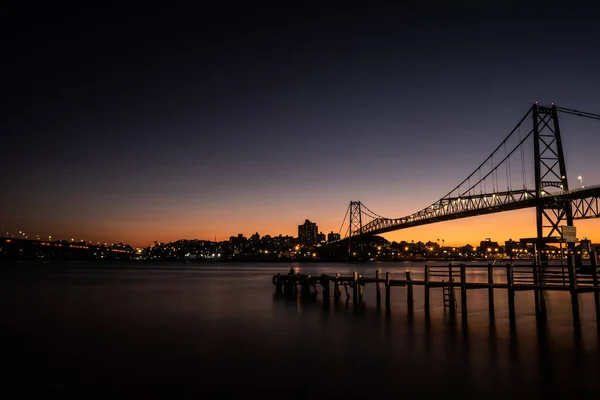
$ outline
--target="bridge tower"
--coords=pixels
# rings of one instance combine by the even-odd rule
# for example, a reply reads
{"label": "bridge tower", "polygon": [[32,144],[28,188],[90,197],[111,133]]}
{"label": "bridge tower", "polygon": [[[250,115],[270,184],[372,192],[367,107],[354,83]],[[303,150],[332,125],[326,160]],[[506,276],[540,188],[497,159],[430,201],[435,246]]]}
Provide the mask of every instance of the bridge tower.
{"label": "bridge tower", "polygon": [[571,200],[565,199],[545,198],[550,192],[545,188],[555,188],[550,190],[556,191],[556,188],[562,193],[568,192],[569,188],[556,106],[545,107],[534,104],[532,108],[534,145],[535,188],[537,201],[536,208],[536,217],[538,248],[542,245],[544,238],[561,235],[561,225],[573,226],[573,218],[571,204]]}
{"label": "bridge tower", "polygon": [[352,255],[351,254],[351,244],[353,236],[358,236],[361,257],[362,256],[363,244],[363,239],[362,232],[363,234],[362,218],[361,201],[351,201],[349,207],[349,223],[348,246],[348,256]]}

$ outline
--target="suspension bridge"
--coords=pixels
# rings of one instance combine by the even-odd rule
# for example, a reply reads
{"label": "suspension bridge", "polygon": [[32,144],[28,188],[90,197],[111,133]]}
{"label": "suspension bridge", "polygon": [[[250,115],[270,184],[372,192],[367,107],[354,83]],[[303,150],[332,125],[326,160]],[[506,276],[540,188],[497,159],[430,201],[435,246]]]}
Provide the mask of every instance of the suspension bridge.
{"label": "suspension bridge", "polygon": [[432,223],[534,207],[536,211],[537,236],[533,240],[539,244],[562,240],[564,226],[572,227],[574,220],[600,217],[599,199],[600,195],[600,185],[570,189],[568,179],[558,114],[566,114],[600,121],[600,115],[556,106],[541,106],[535,102],[508,135],[478,167],[449,192],[430,205],[412,214],[398,218],[386,218],[372,211],[360,201],[351,201],[339,231],[341,240],[348,240],[349,249],[352,241],[361,241],[364,236],[384,233]]}

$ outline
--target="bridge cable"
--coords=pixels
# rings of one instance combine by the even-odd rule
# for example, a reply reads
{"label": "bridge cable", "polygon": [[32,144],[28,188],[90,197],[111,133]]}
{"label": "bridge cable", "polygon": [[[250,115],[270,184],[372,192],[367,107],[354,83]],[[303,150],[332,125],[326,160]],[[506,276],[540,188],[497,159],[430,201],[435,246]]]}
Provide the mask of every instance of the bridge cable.
{"label": "bridge cable", "polygon": [[[522,145],[520,145],[521,161],[522,172],[523,182],[523,189],[526,189],[527,183],[526,177],[525,160],[524,153],[524,149]],[[521,142],[521,127],[519,124],[519,139]]]}
{"label": "bridge cable", "polygon": [[[496,191],[496,189],[494,175],[492,175],[492,192],[495,193]],[[493,154],[492,152],[491,159],[491,172],[493,173],[495,170],[493,160]]]}
{"label": "bridge cable", "polygon": [[[501,147],[515,132],[531,113],[534,107],[531,107],[528,111],[511,131],[508,135],[496,148],[492,153],[492,155],[488,156],[468,177],[472,176],[489,161],[493,154],[497,152]],[[456,191],[458,187],[466,182],[468,178],[465,178],[460,184],[444,196],[442,198],[449,197],[452,193]],[[489,177],[489,174],[485,175]]]}
{"label": "bridge cable", "polygon": [[[511,171],[510,158],[508,158],[507,167],[507,190],[510,192],[512,188],[512,178]],[[506,143],[504,148],[505,152],[505,158],[506,156]]]}
{"label": "bridge cable", "polygon": [[[532,135],[533,131],[533,128],[521,141],[504,159],[500,162],[500,164],[504,162],[508,158],[513,155],[514,152]],[[493,178],[493,174],[495,170],[492,170],[482,177],[479,182],[476,182],[473,186],[473,187],[483,182],[485,187],[486,180],[492,175],[492,180]],[[487,190],[486,188],[486,192],[487,194]]]}
{"label": "bridge cable", "polygon": [[350,210],[350,205],[347,209],[346,214],[343,220],[339,230],[340,237],[341,237],[343,225],[344,225],[346,218],[347,217]]}
{"label": "bridge cable", "polygon": [[592,113],[581,111],[559,107],[555,107],[558,111],[573,115],[580,116],[593,119],[600,120],[600,115]]}

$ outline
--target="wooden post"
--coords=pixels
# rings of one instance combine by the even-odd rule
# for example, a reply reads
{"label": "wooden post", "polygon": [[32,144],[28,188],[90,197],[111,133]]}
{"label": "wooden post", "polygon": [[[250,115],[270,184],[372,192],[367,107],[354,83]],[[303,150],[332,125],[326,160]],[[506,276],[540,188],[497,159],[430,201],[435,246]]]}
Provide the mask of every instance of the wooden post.
{"label": "wooden post", "polygon": [[430,307],[430,295],[429,290],[430,292],[429,283],[429,271],[430,269],[428,265],[425,265],[424,276],[424,285],[425,307],[425,312],[427,317],[429,315]]}
{"label": "wooden post", "polygon": [[537,258],[532,267],[532,272],[534,288],[534,295],[535,311],[536,319],[539,323],[541,316],[541,310],[540,297],[539,290],[537,286],[540,284],[539,279],[539,275],[538,270],[540,267],[540,265]]}
{"label": "wooden post", "polygon": [[324,299],[328,299],[330,295],[330,285],[329,278],[326,274],[322,274],[321,277],[320,281],[321,285],[323,288],[323,295]]}
{"label": "wooden post", "polygon": [[461,264],[460,267],[461,290],[461,310],[462,318],[463,322],[466,322],[467,318],[467,303],[466,270],[466,266],[463,264]]}
{"label": "wooden post", "polygon": [[282,281],[281,276],[278,272],[275,278],[274,278],[276,289],[276,293],[277,295],[281,295],[282,293]]}
{"label": "wooden post", "polygon": [[386,272],[386,280],[385,284],[386,290],[386,308],[389,310],[391,306],[390,293],[391,295],[390,288],[390,284],[391,276],[390,272]]}
{"label": "wooden post", "polygon": [[291,298],[293,297],[293,281],[294,277],[286,276],[282,276],[282,279],[284,279],[284,296]]}
{"label": "wooden post", "polygon": [[364,285],[363,276],[362,274],[357,277],[360,278],[360,281],[361,282],[357,281],[358,293],[358,297],[359,301],[362,301]]}
{"label": "wooden post", "polygon": [[512,262],[507,265],[506,269],[507,275],[507,292],[509,312],[509,319],[511,327],[514,327],[515,323],[515,298],[513,274],[513,266]]}
{"label": "wooden post", "polygon": [[339,280],[340,276],[340,273],[336,273],[334,284],[334,299],[339,299],[341,296],[341,292]]}
{"label": "wooden post", "polygon": [[569,277],[569,282],[571,297],[572,305],[573,323],[575,331],[579,334],[580,328],[579,301],[578,302],[577,284],[576,268],[575,259],[575,255],[571,253],[572,260],[571,264],[568,269]]}
{"label": "wooden post", "polygon": [[358,275],[357,271],[353,271],[352,281],[353,283],[353,300],[356,304],[358,301]]}
{"label": "wooden post", "polygon": [[303,300],[308,300],[310,297],[310,274],[309,274],[304,277],[304,278],[301,284],[302,286],[301,291]]}
{"label": "wooden post", "polygon": [[598,291],[599,287],[598,286],[598,273],[596,255],[596,251],[591,253],[593,257],[592,268],[592,275],[593,285],[595,290],[594,293],[594,297],[596,316],[597,329],[600,334],[600,294]]}
{"label": "wooden post", "polygon": [[490,316],[494,316],[495,312],[494,297],[494,290],[493,286],[494,284],[493,269],[493,265],[492,263],[488,263],[488,282],[489,286],[488,291],[488,297],[489,307],[488,305],[489,311],[488,309],[489,313]]}
{"label": "wooden post", "polygon": [[377,269],[375,274],[376,282],[376,298],[377,308],[379,308],[381,304],[381,300],[380,283],[379,281],[381,273],[381,269]]}
{"label": "wooden post", "polygon": [[412,313],[414,307],[413,294],[413,289],[411,273],[412,272],[408,271],[404,274],[406,274],[407,288],[407,300],[409,313]]}

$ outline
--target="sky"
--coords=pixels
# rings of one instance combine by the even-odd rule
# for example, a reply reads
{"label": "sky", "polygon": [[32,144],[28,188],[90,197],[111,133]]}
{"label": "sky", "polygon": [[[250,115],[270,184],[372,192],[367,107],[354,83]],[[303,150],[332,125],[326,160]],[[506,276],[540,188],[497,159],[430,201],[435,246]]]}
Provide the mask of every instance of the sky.
{"label": "sky", "polygon": [[[435,202],[471,173],[494,149],[535,102],[600,113],[600,66],[598,12],[591,2],[514,2],[466,3],[405,2],[381,6],[349,3],[325,7],[303,2],[281,2],[171,9],[140,7],[8,6],[2,11],[3,83],[5,102],[0,149],[3,168],[0,204],[0,230],[14,234],[20,230],[32,237],[127,243],[138,246],[181,239],[225,240],[234,234],[297,235],[297,226],[309,218],[325,233],[339,231],[350,200],[359,200],[380,215],[392,218],[407,216]],[[535,212],[530,209],[429,225],[385,234],[387,240],[443,240],[448,245],[476,243],[489,237],[497,241],[535,236]],[[565,116],[561,125],[569,182],[576,186],[581,175],[585,185],[600,184],[600,122]],[[600,220],[577,222],[578,235],[600,242]]]}

